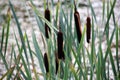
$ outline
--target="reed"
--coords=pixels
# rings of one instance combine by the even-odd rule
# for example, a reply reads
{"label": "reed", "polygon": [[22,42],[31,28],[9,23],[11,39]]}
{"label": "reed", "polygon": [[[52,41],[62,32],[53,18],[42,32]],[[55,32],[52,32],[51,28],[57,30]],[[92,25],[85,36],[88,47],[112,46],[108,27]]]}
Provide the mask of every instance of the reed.
{"label": "reed", "polygon": [[[118,23],[116,20],[114,9],[115,7],[116,0],[105,2],[105,0],[103,0],[103,7],[102,20],[101,22],[106,24],[102,24],[102,30],[103,30],[104,27],[104,31],[102,31],[100,26],[98,23],[95,13],[94,9],[90,0],[88,0],[88,3],[90,11],[90,17],[85,16],[87,22],[83,22],[84,26],[83,27],[83,32],[81,29],[80,15],[73,0],[70,0],[70,2],[66,2],[69,0],[63,0],[61,1],[65,1],[64,5],[60,5],[63,3],[59,0],[59,4],[55,5],[54,0],[50,0],[51,2],[50,7],[54,8],[55,7],[56,8],[56,12],[54,17],[52,17],[53,23],[50,22],[50,11],[48,8],[45,10],[45,14],[43,15],[33,3],[33,0],[29,0],[31,4],[31,8],[35,14],[36,20],[38,24],[39,29],[42,34],[38,36],[42,36],[42,40],[39,41],[36,36],[37,36],[36,34],[33,27],[37,27],[35,26],[30,26],[33,28],[32,33],[32,40],[31,42],[31,37],[29,42],[29,38],[26,32],[24,33],[19,22],[19,17],[18,19],[17,14],[14,9],[14,5],[12,4],[12,0],[9,0],[10,10],[8,8],[8,15],[5,16],[8,18],[2,28],[2,33],[0,37],[1,38],[0,47],[0,63],[5,66],[5,73],[0,74],[0,80],[16,80],[20,79],[25,80],[42,80],[56,80],[109,80],[120,80],[120,76],[119,49],[119,32],[120,32]],[[13,26],[11,26],[11,23],[16,23],[17,26],[18,34],[14,33],[15,43],[13,43],[11,47],[9,47],[9,42],[11,46],[11,42],[12,43],[9,39],[11,34],[9,34],[10,31]],[[115,42],[115,46],[114,48],[116,51],[114,56],[113,54],[112,47],[110,47],[114,44],[111,42]],[[113,21],[113,26],[109,33],[108,28],[111,24],[110,21]],[[57,28],[58,19],[59,17],[60,26],[61,30]],[[42,42],[46,45],[43,50],[43,48],[40,47]],[[52,37],[49,36],[50,30],[51,28],[52,32]],[[75,27],[73,27],[72,22],[75,22]],[[105,49],[103,49],[103,45],[105,41]],[[47,52],[43,54],[44,49],[46,49]],[[91,43],[90,45],[86,45],[86,42]],[[44,7],[46,4],[46,0],[44,0]],[[85,40],[85,35],[87,38],[87,42]],[[103,38],[105,37],[106,35],[106,37],[103,42]],[[9,48],[11,48],[8,53],[8,49]],[[45,21],[45,26],[43,26],[43,25]],[[45,38],[43,37],[45,32]],[[14,20],[11,19],[15,19],[15,22],[14,21]],[[78,0],[76,0],[77,3]],[[21,0],[24,1],[26,0]],[[12,15],[13,17],[10,16]],[[108,37],[109,34],[109,39]],[[75,40],[77,39],[78,41]]]}

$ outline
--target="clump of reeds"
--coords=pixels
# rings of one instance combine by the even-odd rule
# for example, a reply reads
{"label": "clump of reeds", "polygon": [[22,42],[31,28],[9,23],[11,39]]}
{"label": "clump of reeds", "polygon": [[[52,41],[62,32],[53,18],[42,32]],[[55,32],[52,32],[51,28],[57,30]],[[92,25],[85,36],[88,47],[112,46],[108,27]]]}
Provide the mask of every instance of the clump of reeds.
{"label": "clump of reeds", "polygon": [[86,32],[87,41],[89,44],[90,40],[91,35],[90,37],[91,33],[91,21],[90,17],[87,17],[87,18],[86,22],[87,20],[86,26],[87,29]]}
{"label": "clump of reeds", "polygon": [[[98,22],[94,10],[90,1],[89,2],[89,7],[91,11],[92,20],[91,21],[89,16],[87,19],[86,27],[88,27],[86,32],[87,36],[87,42],[90,42],[90,34],[92,33],[91,45],[87,48],[84,43],[85,29],[85,27],[82,34],[81,30],[80,17],[75,5],[75,13],[74,13],[76,29],[78,41],[82,43],[77,48],[76,44],[79,44],[75,42],[73,38],[77,39],[76,38],[76,35],[73,34],[71,30],[72,26],[68,26],[73,24],[72,23],[72,14],[73,8],[71,8],[71,10],[70,15],[65,13],[64,8],[62,11],[61,15],[63,19],[63,27],[65,23],[65,29],[63,30],[67,32],[63,33],[59,30],[57,34],[54,34],[58,36],[57,41],[58,45],[56,45],[56,39],[55,41],[53,40],[57,37],[51,37],[51,39],[46,42],[49,46],[48,47],[48,51],[52,53],[54,49],[58,48],[58,51],[56,51],[58,55],[57,55],[54,60],[54,55],[52,54],[47,55],[49,52],[46,52],[43,58],[42,53],[42,51],[39,46],[39,43],[33,29],[32,35],[32,39],[34,46],[34,47],[30,45],[32,41],[29,41],[28,36],[27,34],[23,35],[24,34],[21,28],[22,27],[20,24],[13,6],[11,2],[11,0],[9,0],[9,4],[15,20],[17,25],[18,33],[18,34],[14,33],[16,44],[11,44],[13,45],[9,46],[10,41],[8,37],[9,36],[9,29],[11,25],[9,24],[14,21],[12,20],[11,19],[10,12],[8,12],[7,18],[8,18],[6,22],[3,26],[2,29],[1,40],[0,45],[1,43],[0,52],[0,57],[1,61],[5,68],[5,72],[2,73],[2,78],[0,74],[0,80],[12,80],[12,79],[16,80],[20,79],[24,80],[40,80],[42,76],[45,80],[63,79],[64,80],[74,79],[77,80],[86,80],[91,79],[100,80],[104,79],[107,80],[111,79],[116,80],[120,80],[120,76],[119,55],[119,24],[114,14],[114,10],[115,4],[117,0],[113,0],[112,2],[107,2],[107,6],[105,1],[103,1],[103,16],[102,23],[107,20],[107,23],[106,21],[104,25],[103,23],[104,32],[98,31],[95,30],[100,29],[101,29],[101,27],[93,28],[97,26],[98,25],[94,25]],[[44,17],[37,9],[33,4],[33,0],[30,0],[33,11],[34,9],[35,17],[39,15],[42,20],[36,19],[36,20],[41,22],[46,21],[43,17]],[[113,20],[113,21],[114,26],[112,32],[110,36],[105,38],[105,45],[106,49],[103,49],[103,46],[100,44],[103,44],[104,42],[101,38],[105,37],[103,36],[108,36],[109,34],[108,28],[110,27],[110,22]],[[115,44],[116,44],[114,48],[116,50],[115,52],[115,56],[113,51],[111,51],[113,42],[114,38],[115,40]],[[68,53],[70,53],[71,59],[69,59],[69,55],[64,56],[64,52]],[[51,26],[51,28],[55,27],[49,24],[48,28],[45,30],[49,33],[49,26]],[[44,65],[47,73],[51,72],[47,76],[44,72]],[[56,20],[57,20],[59,12],[56,12]],[[38,65],[39,63],[40,67],[41,72],[38,71]],[[95,39],[99,39],[97,44],[95,44]],[[63,42],[64,40],[65,42],[64,46],[65,48],[63,52],[63,50]],[[67,60],[64,60],[64,64],[61,62],[64,57]],[[49,14],[47,12],[48,7],[46,10],[46,16],[50,15]],[[54,69],[54,64],[56,68],[56,72],[54,72],[53,67]],[[37,59],[38,63],[35,62],[33,58]],[[50,16],[46,19],[50,20]],[[7,47],[8,48],[12,48],[7,51]],[[55,73],[57,74],[58,72],[58,76],[54,75]],[[70,16],[70,21],[68,17],[65,16]],[[50,5],[54,6],[54,3]],[[41,23],[37,25],[41,26]],[[102,32],[99,35],[98,32]],[[64,35],[65,36],[63,41],[63,36]],[[81,37],[83,37],[83,40],[81,40]],[[31,70],[31,66],[34,67]],[[59,10],[58,6],[56,9]],[[112,19],[111,20],[111,16],[114,18]],[[53,21],[54,23],[58,21]],[[56,33],[54,30],[52,32]],[[19,34],[19,37],[16,36]],[[44,29],[40,29],[41,31]],[[31,60],[32,62],[32,66],[31,64]],[[67,1],[66,4],[64,5],[67,5]],[[106,32],[106,34],[103,33]],[[36,64],[36,66],[33,65]],[[109,14],[104,14],[107,13]],[[92,21],[92,26],[91,24]],[[18,42],[21,41],[20,43]],[[18,51],[15,50],[17,49]]]}
{"label": "clump of reeds", "polygon": [[74,7],[75,5],[74,11],[75,9],[74,16],[75,23],[77,34],[78,41],[80,44],[80,41],[82,37],[81,25],[79,12],[77,10],[76,5],[74,0]]}

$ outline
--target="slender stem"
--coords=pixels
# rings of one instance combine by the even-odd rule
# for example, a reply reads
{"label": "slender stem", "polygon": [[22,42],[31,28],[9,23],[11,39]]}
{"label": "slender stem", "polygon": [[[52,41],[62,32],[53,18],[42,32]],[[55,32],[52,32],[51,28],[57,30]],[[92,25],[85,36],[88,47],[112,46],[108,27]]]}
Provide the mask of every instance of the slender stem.
{"label": "slender stem", "polygon": [[75,0],[74,1],[75,12],[76,10],[77,12],[76,4]]}
{"label": "slender stem", "polygon": [[47,10],[48,8],[48,0],[47,1]]}

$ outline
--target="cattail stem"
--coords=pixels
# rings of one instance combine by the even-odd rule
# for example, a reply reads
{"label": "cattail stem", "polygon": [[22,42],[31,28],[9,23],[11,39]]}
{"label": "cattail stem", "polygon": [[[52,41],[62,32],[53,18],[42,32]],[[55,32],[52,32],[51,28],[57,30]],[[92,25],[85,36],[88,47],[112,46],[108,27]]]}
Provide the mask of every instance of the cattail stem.
{"label": "cattail stem", "polygon": [[[45,22],[45,34],[46,38],[49,38],[49,33],[51,32],[49,27]],[[47,8],[45,11],[45,17],[49,22],[50,20],[50,10]]]}
{"label": "cattail stem", "polygon": [[44,55],[44,63],[47,74],[49,71],[49,64],[47,54],[46,52]]}
{"label": "cattail stem", "polygon": [[87,17],[87,21],[86,25],[87,29],[86,32],[87,40],[88,44],[90,41],[91,29],[91,21],[90,17]]}
{"label": "cattail stem", "polygon": [[61,31],[59,31],[57,35],[57,39],[58,47],[58,58],[60,59],[64,59],[65,58],[63,50],[63,35]]}
{"label": "cattail stem", "polygon": [[75,9],[74,7],[76,13],[77,9],[76,5],[75,0],[74,1],[74,5]]}

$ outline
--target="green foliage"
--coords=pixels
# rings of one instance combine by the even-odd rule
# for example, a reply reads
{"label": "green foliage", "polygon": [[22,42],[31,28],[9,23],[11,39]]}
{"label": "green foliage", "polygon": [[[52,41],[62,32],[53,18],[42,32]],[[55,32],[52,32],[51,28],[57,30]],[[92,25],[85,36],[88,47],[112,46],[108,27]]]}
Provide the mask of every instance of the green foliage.
{"label": "green foliage", "polygon": [[[19,35],[21,42],[19,43],[15,33],[14,34],[15,39],[17,46],[18,51],[16,53],[15,46],[16,45],[12,45],[11,51],[10,54],[10,63],[7,62],[6,58],[9,39],[10,25],[11,19],[11,15],[9,9],[8,11],[6,24],[2,26],[2,32],[0,50],[0,57],[5,66],[5,67],[7,71],[6,72],[0,79],[1,80],[5,79],[10,80],[10,79],[21,80],[25,79],[26,80],[33,80],[31,79],[40,80],[42,76],[43,80],[55,80],[59,79],[68,80],[109,80],[110,78],[109,72],[111,71],[115,80],[119,80],[120,78],[120,72],[119,53],[118,49],[119,47],[118,42],[119,44],[119,34],[120,32],[117,21],[116,22],[114,11],[116,0],[112,2],[107,3],[108,6],[110,3],[110,6],[106,8],[106,4],[105,0],[103,0],[102,19],[104,22],[105,20],[105,14],[107,11],[107,21],[104,26],[104,31],[101,36],[101,33],[97,34],[96,28],[95,24],[98,23],[93,6],[92,5],[90,0],[88,0],[88,4],[90,8],[91,12],[91,34],[91,41],[86,47],[86,40],[85,42],[86,32],[86,26],[83,27],[82,34],[82,38],[80,42],[81,43],[78,43],[77,38],[76,29],[72,23],[74,20],[73,16],[74,14],[74,2],[73,0],[69,2],[69,3],[65,0],[65,5],[64,5],[66,9],[63,8],[62,2],[58,2],[55,7],[54,0],[51,0],[51,6],[49,5],[51,8],[56,7],[56,12],[54,18],[50,18],[54,21],[53,22],[49,22],[34,5],[32,0],[30,0],[30,5],[35,15],[34,16],[36,19],[37,24],[40,32],[41,32],[42,41],[44,45],[44,47],[48,56],[49,66],[49,73],[46,73],[43,57],[43,54],[38,41],[37,40],[34,29],[33,31],[32,29],[32,42],[34,49],[33,49],[31,45],[27,34],[22,32],[21,26],[18,20],[17,15],[14,9],[14,7],[11,1],[12,0],[9,0],[9,4],[13,17],[13,19],[15,19]],[[59,65],[57,75],[56,72],[56,62],[55,64],[56,57],[55,53],[57,53],[57,32],[59,31],[59,27],[63,34],[64,42],[63,48],[65,56],[65,60],[59,59],[58,58],[58,63]],[[115,36],[116,42],[116,59],[114,59],[111,49],[112,42],[114,38]],[[45,23],[50,27],[50,28],[52,32],[49,34],[50,38],[49,39],[45,38],[44,22]],[[114,28],[110,37],[109,33],[109,25],[111,17],[113,18]],[[102,46],[102,39],[105,35],[106,37],[106,45],[107,49],[103,53]],[[98,46],[97,48],[95,41],[97,37],[99,39]],[[46,1],[48,0],[44,0],[44,10],[46,7]],[[40,71],[42,72],[37,72],[39,71],[37,67],[35,65],[39,66]],[[4,44],[5,42],[5,48],[3,51]],[[111,64],[112,69],[109,69],[109,68]],[[34,61],[35,58],[38,62],[37,64],[35,60]],[[51,10],[51,15],[53,15],[52,12]],[[14,60],[14,64],[12,63]],[[32,70],[31,68],[32,65]]]}

